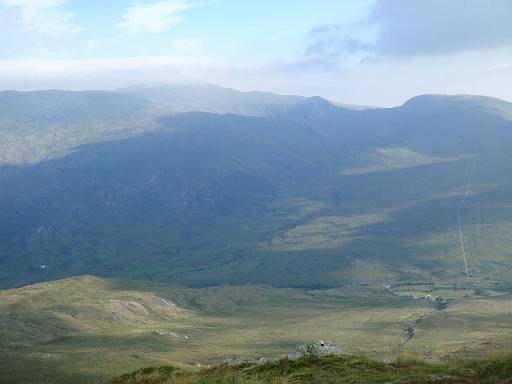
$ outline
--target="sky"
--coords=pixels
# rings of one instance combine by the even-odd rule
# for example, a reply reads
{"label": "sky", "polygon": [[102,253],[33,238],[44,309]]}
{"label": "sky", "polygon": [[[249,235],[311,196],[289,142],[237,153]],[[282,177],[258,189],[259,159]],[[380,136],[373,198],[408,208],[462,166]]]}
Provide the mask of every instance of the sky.
{"label": "sky", "polygon": [[414,95],[429,93],[488,95],[512,101],[512,0],[184,0],[0,0],[0,89],[114,89],[133,85],[206,82],[246,90],[262,90],[286,94],[317,95],[345,103],[381,106],[399,105]]}

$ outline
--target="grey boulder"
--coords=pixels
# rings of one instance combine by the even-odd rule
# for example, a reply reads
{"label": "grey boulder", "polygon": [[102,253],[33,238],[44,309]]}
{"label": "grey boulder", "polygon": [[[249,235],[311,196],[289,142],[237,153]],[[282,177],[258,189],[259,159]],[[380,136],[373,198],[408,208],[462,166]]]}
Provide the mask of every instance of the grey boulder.
{"label": "grey boulder", "polygon": [[306,356],[316,356],[335,355],[339,355],[343,354],[343,349],[338,346],[336,342],[332,341],[319,340],[307,345],[301,345],[297,347],[296,351],[287,354],[287,359],[290,361],[295,361],[300,359]]}

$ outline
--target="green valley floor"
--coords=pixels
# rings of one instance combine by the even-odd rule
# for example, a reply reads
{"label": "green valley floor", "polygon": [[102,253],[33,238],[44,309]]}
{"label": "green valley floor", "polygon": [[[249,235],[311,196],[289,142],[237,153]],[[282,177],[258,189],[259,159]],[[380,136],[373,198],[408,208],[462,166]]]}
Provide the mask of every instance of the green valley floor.
{"label": "green valley floor", "polygon": [[[437,365],[455,359],[485,358],[504,355],[512,351],[512,296],[508,285],[497,282],[468,281],[430,284],[413,283],[399,286],[348,286],[323,290],[293,289],[251,285],[191,288],[135,281],[103,279],[91,276],[81,276],[0,292],[0,383],[90,383],[151,366],[178,366],[195,372],[214,366],[231,357],[256,358],[262,356],[279,359],[298,345],[317,339],[335,340],[349,355],[364,356],[371,359],[371,364],[389,368],[389,382],[394,381],[396,366],[380,365],[411,358]],[[241,382],[237,381],[183,381],[188,382]],[[325,362],[317,361],[314,370]],[[270,382],[255,380],[249,382]]]}

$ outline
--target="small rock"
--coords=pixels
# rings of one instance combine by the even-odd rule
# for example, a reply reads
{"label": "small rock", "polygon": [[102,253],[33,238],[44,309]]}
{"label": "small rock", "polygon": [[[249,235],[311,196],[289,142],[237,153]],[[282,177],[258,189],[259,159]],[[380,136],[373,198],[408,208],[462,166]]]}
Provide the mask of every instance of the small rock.
{"label": "small rock", "polygon": [[298,351],[294,352],[292,352],[287,354],[287,359],[290,361],[296,361],[304,357],[305,355],[302,353]]}
{"label": "small rock", "polygon": [[264,365],[268,363],[269,361],[269,359],[265,357],[260,357],[257,362],[258,365]]}
{"label": "small rock", "polygon": [[243,361],[239,358],[231,358],[223,361],[223,364],[227,366],[239,366],[243,364]]}
{"label": "small rock", "polygon": [[172,337],[178,339],[183,338],[184,340],[188,340],[189,338],[189,336],[185,335],[179,335],[178,333],[170,331],[165,331],[157,329],[157,330],[154,331],[155,334],[162,336],[167,336]]}
{"label": "small rock", "polygon": [[312,356],[339,355],[343,354],[342,348],[338,346],[336,342],[332,341],[317,340],[313,343],[308,345],[301,345],[297,347],[297,350],[288,354],[287,357],[289,361],[295,361],[309,355]]}

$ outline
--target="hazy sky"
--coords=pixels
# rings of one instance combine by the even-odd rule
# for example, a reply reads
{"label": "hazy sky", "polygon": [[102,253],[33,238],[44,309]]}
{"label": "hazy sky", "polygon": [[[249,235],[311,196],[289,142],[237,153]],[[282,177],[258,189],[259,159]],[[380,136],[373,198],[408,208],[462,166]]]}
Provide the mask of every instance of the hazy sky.
{"label": "hazy sky", "polygon": [[208,82],[248,90],[267,90],[282,93],[317,95],[349,103],[386,106],[399,104],[414,95],[426,93],[466,93],[491,95],[512,101],[512,0],[171,0],[109,0],[0,0],[0,89],[30,89],[63,88],[71,89],[114,88],[145,83]]}

